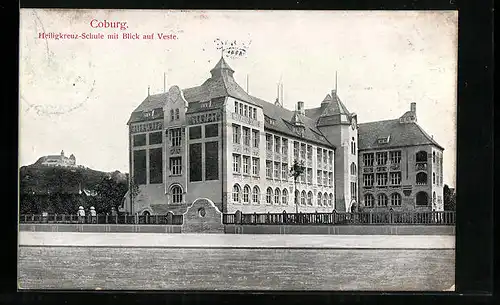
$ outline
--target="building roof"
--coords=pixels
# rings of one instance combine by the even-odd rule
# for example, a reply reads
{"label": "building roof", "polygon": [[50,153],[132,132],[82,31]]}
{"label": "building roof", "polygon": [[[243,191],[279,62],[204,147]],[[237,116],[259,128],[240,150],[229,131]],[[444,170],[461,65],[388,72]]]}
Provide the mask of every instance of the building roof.
{"label": "building roof", "polygon": [[308,109],[305,110],[305,114],[315,122],[317,123],[320,117],[328,117],[343,114],[348,115],[352,115],[347,108],[340,99],[334,89],[331,94],[327,94],[321,103],[320,107]]}
{"label": "building roof", "polygon": [[[378,149],[409,146],[426,145],[434,145],[441,149],[445,150],[415,122],[409,123],[401,123],[399,119],[394,119],[392,120],[388,120],[365,123],[360,123],[358,126],[358,146],[359,150]],[[379,143],[380,138],[389,138],[388,143]]]}

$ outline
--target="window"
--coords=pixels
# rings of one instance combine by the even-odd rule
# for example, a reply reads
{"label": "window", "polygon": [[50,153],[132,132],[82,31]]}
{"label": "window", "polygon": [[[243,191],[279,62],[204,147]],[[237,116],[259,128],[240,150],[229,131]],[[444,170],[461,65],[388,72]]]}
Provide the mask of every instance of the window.
{"label": "window", "polygon": [[373,166],[374,160],[374,154],[372,153],[367,153],[363,154],[363,162],[364,166]]}
{"label": "window", "polygon": [[282,153],[283,155],[287,155],[288,153],[288,140],[283,138],[282,141]]}
{"label": "window", "polygon": [[279,205],[281,197],[281,193],[279,188],[276,188],[275,190],[274,203],[277,205]]}
{"label": "window", "polygon": [[160,144],[161,144],[163,139],[162,132],[153,132],[149,134],[149,145]]}
{"label": "window", "polygon": [[329,163],[330,165],[333,164],[333,151],[329,151],[328,155],[329,157]]}
{"label": "window", "polygon": [[178,120],[180,119],[180,114],[179,109],[175,109],[175,119]]}
{"label": "window", "polygon": [[252,130],[253,136],[253,146],[254,148],[258,148],[259,146],[260,139],[259,132],[258,130]]}
{"label": "window", "polygon": [[436,156],[435,152],[431,153],[433,154],[433,163],[436,163]]}
{"label": "window", "polygon": [[322,171],[318,170],[317,173],[317,183],[318,185],[322,185]]}
{"label": "window", "polygon": [[248,205],[249,201],[250,191],[250,187],[247,185],[245,185],[243,191],[243,203],[247,203]]}
{"label": "window", "polygon": [[364,202],[366,207],[373,207],[374,199],[373,195],[371,194],[365,194],[364,197]]}
{"label": "window", "polygon": [[284,188],[282,192],[282,203],[283,205],[287,205],[288,203],[288,192],[286,188]]}
{"label": "window", "polygon": [[390,154],[390,162],[394,164],[399,164],[401,161],[401,151],[391,151]]}
{"label": "window", "polygon": [[394,173],[390,173],[391,183],[393,185],[400,185],[401,183],[401,172],[392,172]]}
{"label": "window", "polygon": [[239,185],[237,184],[236,183],[233,187],[233,202],[236,203],[240,202],[240,195],[241,189]]}
{"label": "window", "polygon": [[288,164],[286,163],[282,163],[282,180],[288,180]]}
{"label": "window", "polygon": [[145,146],[146,144],[146,134],[138,134],[133,136],[133,145],[134,147]]}
{"label": "window", "polygon": [[219,157],[218,142],[206,142],[205,145],[205,180],[218,180],[219,178],[218,173],[219,175]]}
{"label": "window", "polygon": [[307,203],[310,207],[311,206],[313,205],[312,200],[313,202],[313,194],[310,190],[307,195]]}
{"label": "window", "polygon": [[418,205],[423,206],[428,205],[428,194],[425,192],[421,192],[423,191],[416,193],[416,205]]}
{"label": "window", "polygon": [[278,162],[274,162],[274,178],[276,179],[280,179],[280,163]]}
{"label": "window", "polygon": [[190,144],[189,153],[189,161],[190,167],[189,165],[190,173],[190,180],[191,182],[198,181],[202,181],[202,145],[201,143],[197,143],[195,144]]}
{"label": "window", "polygon": [[312,147],[311,145],[307,145],[307,158],[308,160],[312,160]]}
{"label": "window", "polygon": [[435,173],[431,174],[433,175],[433,184],[436,184],[436,177]]}
{"label": "window", "polygon": [[350,183],[351,193],[351,199],[357,200],[357,184],[356,182],[352,182]]}
{"label": "window", "polygon": [[369,187],[373,186],[374,178],[374,174],[364,174],[363,177],[363,184],[365,187]]}
{"label": "window", "polygon": [[253,119],[257,119],[257,109],[255,108],[253,108]]}
{"label": "window", "polygon": [[394,206],[401,206],[401,195],[398,193],[393,193],[391,196],[391,205]]}
{"label": "window", "polygon": [[268,178],[272,179],[272,161],[270,161],[266,160],[266,178]]}
{"label": "window", "polygon": [[240,173],[241,163],[241,155],[237,154],[233,154],[233,173]]}
{"label": "window", "polygon": [[299,143],[296,141],[295,140],[293,144],[294,154],[294,158],[297,159],[299,158]]}
{"label": "window", "polygon": [[416,184],[419,185],[426,185],[427,183],[427,173],[423,172],[420,172],[416,174]]}
{"label": "window", "polygon": [[377,165],[386,165],[387,163],[387,152],[378,152],[377,154],[376,152]]}
{"label": "window", "polygon": [[177,147],[181,146],[181,144],[182,132],[180,128],[175,128],[177,129],[172,129],[170,130],[170,134],[171,146],[173,147]]}
{"label": "window", "polygon": [[133,171],[134,179],[135,183],[139,185],[142,184],[146,184],[146,150],[135,150],[133,153]]}
{"label": "window", "polygon": [[317,148],[317,162],[320,163],[322,162],[322,150],[321,148]]}
{"label": "window", "polygon": [[235,102],[234,106],[235,104],[235,111],[233,112],[238,113],[238,109],[239,103],[237,102]]}
{"label": "window", "polygon": [[329,185],[328,182],[328,172],[324,171],[323,174],[323,184],[324,186],[328,186]]}
{"label": "window", "polygon": [[323,195],[323,206],[328,206],[328,200],[329,198],[327,193],[325,192]]}
{"label": "window", "polygon": [[239,103],[239,114],[242,115],[243,115],[243,104],[241,103]]}
{"label": "window", "polygon": [[322,193],[318,193],[317,198],[317,204],[318,206],[322,206]]}
{"label": "window", "polygon": [[170,159],[170,175],[181,175],[182,173],[182,158],[180,157],[173,157],[171,158]]}
{"label": "window", "polygon": [[243,114],[246,118],[248,115],[248,106],[246,105],[244,105],[244,109]]}
{"label": "window", "polygon": [[213,137],[217,137],[218,135],[218,124],[207,124],[209,125],[205,125],[205,136],[206,138]]}
{"label": "window", "polygon": [[275,151],[276,153],[280,153],[281,151],[281,143],[280,138],[281,137],[275,136],[275,143],[274,141],[275,147]]}
{"label": "window", "polygon": [[174,204],[178,204],[182,203],[183,199],[182,200],[183,195],[182,188],[178,185],[174,185],[171,189],[172,197],[172,201]]}
{"label": "window", "polygon": [[233,131],[233,143],[238,144],[240,144],[241,135],[240,132],[240,126],[235,124],[232,125]]}
{"label": "window", "polygon": [[387,206],[387,202],[388,200],[386,195],[384,194],[379,194],[377,200],[378,198],[377,205],[380,206]]}
{"label": "window", "polygon": [[333,195],[331,192],[329,195],[328,204],[329,206],[333,206]]}
{"label": "window", "polygon": [[194,126],[189,128],[189,139],[191,140],[196,139],[200,139],[202,137],[201,126]]}
{"label": "window", "polygon": [[352,137],[351,144],[351,154],[355,155],[356,154],[356,150],[355,139],[356,138]]}
{"label": "window", "polygon": [[266,203],[268,204],[272,204],[272,200],[273,192],[271,187],[268,187],[266,193]]}
{"label": "window", "polygon": [[250,172],[250,157],[248,156],[243,156],[243,174],[249,174]]}
{"label": "window", "polygon": [[416,153],[416,162],[423,162],[423,163],[427,162],[427,152],[423,151],[420,151]]}
{"label": "window", "polygon": [[252,158],[252,174],[258,176],[259,174],[259,159],[257,158]]}
{"label": "window", "polygon": [[243,127],[243,144],[247,146],[250,146],[250,129],[246,127]]}
{"label": "window", "polygon": [[351,163],[351,169],[350,167],[351,173],[351,175],[355,175],[357,174],[357,170],[356,165],[353,161],[353,163]]}
{"label": "window", "polygon": [[310,184],[312,184],[313,179],[312,175],[313,171],[312,173],[312,168],[307,168],[307,182]]}
{"label": "window", "polygon": [[328,174],[328,186],[331,186],[329,187],[333,186],[333,173],[331,172],[329,173]]}
{"label": "window", "polygon": [[304,191],[301,192],[300,200],[300,204],[303,206],[307,205],[306,204],[306,192]]}
{"label": "window", "polygon": [[175,120],[174,111],[175,110],[171,109],[170,112],[171,121],[174,121]]}
{"label": "window", "polygon": [[259,186],[254,186],[252,194],[252,202],[256,204],[258,204],[260,201],[260,191],[258,187]]}
{"label": "window", "polygon": [[300,151],[300,155],[301,159],[305,159],[306,157],[306,144],[302,143],[301,146]]}
{"label": "window", "polygon": [[433,205],[437,204],[436,203],[436,192],[433,192]]}
{"label": "window", "polygon": [[266,148],[268,151],[272,151],[272,135],[268,134],[266,134]]}
{"label": "window", "polygon": [[379,186],[386,186],[387,184],[388,176],[387,178],[387,173],[378,173],[376,174],[377,184]]}
{"label": "window", "polygon": [[328,163],[328,152],[327,150],[323,150],[323,161],[325,164],[326,166]]}

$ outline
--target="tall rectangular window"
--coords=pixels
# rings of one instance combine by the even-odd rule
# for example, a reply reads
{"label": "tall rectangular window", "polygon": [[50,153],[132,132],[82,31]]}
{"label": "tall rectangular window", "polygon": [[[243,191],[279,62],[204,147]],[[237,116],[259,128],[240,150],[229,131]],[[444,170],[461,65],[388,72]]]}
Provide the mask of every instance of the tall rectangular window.
{"label": "tall rectangular window", "polygon": [[280,162],[274,162],[274,178],[276,179],[280,179],[281,175],[280,174]]}
{"label": "tall rectangular window", "polygon": [[205,180],[219,180],[219,158],[218,141],[212,142],[206,142],[205,145]]}
{"label": "tall rectangular window", "polygon": [[328,152],[327,150],[323,150],[323,162],[325,165],[328,164]]}
{"label": "tall rectangular window", "polygon": [[242,115],[243,115],[243,104],[241,103],[239,103],[239,114]]}
{"label": "tall rectangular window", "polygon": [[191,182],[202,181],[202,144],[200,143],[196,143],[194,144],[190,144],[189,149],[189,172],[190,180]]}
{"label": "tall rectangular window", "polygon": [[272,146],[273,148],[272,142],[272,138],[273,138],[271,134],[266,134],[266,150],[271,151],[272,151]]}
{"label": "tall rectangular window", "polygon": [[312,160],[312,147],[311,145],[307,145],[307,158],[308,160]]}
{"label": "tall rectangular window", "polygon": [[387,163],[387,152],[377,152],[376,155],[377,165],[386,165]]}
{"label": "tall rectangular window", "polygon": [[243,174],[250,174],[250,157],[248,156],[243,156]]}
{"label": "tall rectangular window", "polygon": [[282,153],[283,155],[287,155],[288,153],[288,140],[284,138],[282,138]]}
{"label": "tall rectangular window", "polygon": [[288,164],[286,163],[282,163],[282,180],[288,180]]}
{"label": "tall rectangular window", "polygon": [[238,113],[238,109],[239,103],[237,102],[235,102],[234,106],[235,104],[235,111],[233,111],[237,114]]}
{"label": "tall rectangular window", "polygon": [[356,200],[357,198],[357,186],[356,182],[351,182],[351,195],[352,199]]}
{"label": "tall rectangular window", "polygon": [[301,159],[305,159],[306,157],[306,144],[302,143],[301,145],[300,154]]}
{"label": "tall rectangular window", "polygon": [[295,141],[294,141],[293,145],[294,153],[294,158],[297,159],[299,158],[299,142]]}
{"label": "tall rectangular window", "polygon": [[266,176],[267,178],[271,178],[272,180],[272,173],[273,175],[272,169],[273,165],[272,161],[270,161],[266,160]]}
{"label": "tall rectangular window", "polygon": [[240,173],[241,169],[241,155],[237,154],[233,154],[233,172],[236,173]]}
{"label": "tall rectangular window", "polygon": [[173,157],[171,158],[170,159],[170,175],[178,176],[176,175],[182,175],[182,158],[180,157]]}
{"label": "tall rectangular window", "polygon": [[386,186],[387,184],[388,176],[387,178],[387,173],[378,173],[376,174],[377,184],[379,186]]}
{"label": "tall rectangular window", "polygon": [[363,185],[369,187],[373,186],[374,180],[374,174],[364,174],[363,177]]}
{"label": "tall rectangular window", "polygon": [[153,132],[149,134],[149,145],[160,144],[161,144],[163,139],[162,132]]}
{"label": "tall rectangular window", "polygon": [[307,182],[311,184],[312,184],[313,179],[312,175],[313,177],[312,173],[313,174],[312,168],[308,168],[307,171]]}
{"label": "tall rectangular window", "polygon": [[163,181],[163,173],[162,169],[163,165],[162,152],[162,148],[155,148],[149,150],[149,172],[150,184],[155,184],[162,183]]}
{"label": "tall rectangular window", "polygon": [[133,153],[133,158],[134,180],[137,185],[146,184],[146,150],[135,150]]}
{"label": "tall rectangular window", "polygon": [[390,172],[391,184],[394,185],[400,185],[401,183],[401,172],[392,172],[391,174]]}
{"label": "tall rectangular window", "polygon": [[260,135],[258,130],[252,130],[253,143],[253,147],[256,148],[260,147],[259,146],[260,140]]}
{"label": "tall rectangular window", "polygon": [[363,156],[363,162],[364,166],[373,166],[374,162],[374,154],[372,153],[364,153]]}
{"label": "tall rectangular window", "polygon": [[243,144],[247,146],[250,146],[250,129],[246,127],[243,127]]}
{"label": "tall rectangular window", "polygon": [[200,139],[202,137],[201,126],[194,126],[189,128],[189,139],[191,140],[196,139]]}
{"label": "tall rectangular window", "polygon": [[324,186],[328,186],[329,185],[328,182],[328,173],[329,172],[325,171],[323,173],[323,184]]}
{"label": "tall rectangular window", "polygon": [[401,151],[391,151],[390,154],[390,159],[391,163],[399,164],[401,161]]}
{"label": "tall rectangular window", "polygon": [[177,129],[172,129],[170,130],[170,134],[171,146],[173,147],[177,147],[181,146],[181,142],[182,132],[180,128],[175,128]]}
{"label": "tall rectangular window", "polygon": [[244,105],[244,110],[243,114],[246,118],[248,115],[248,106],[246,105]]}
{"label": "tall rectangular window", "polygon": [[333,174],[331,171],[328,175],[328,184],[330,187],[333,186]]}
{"label": "tall rectangular window", "polygon": [[318,147],[317,150],[317,162],[319,165],[322,161],[322,149]]}
{"label": "tall rectangular window", "polygon": [[329,151],[328,155],[329,157],[329,163],[330,165],[333,164],[333,151]]}
{"label": "tall rectangular window", "polygon": [[259,174],[259,158],[252,158],[252,174],[258,176]]}
{"label": "tall rectangular window", "polygon": [[319,170],[317,172],[317,183],[318,185],[322,185],[322,172],[323,171]]}
{"label": "tall rectangular window", "polygon": [[146,134],[138,134],[133,136],[133,146],[136,147],[145,146],[146,144]]}
{"label": "tall rectangular window", "polygon": [[281,151],[281,142],[280,137],[276,136],[274,138],[275,151],[276,153],[280,153]]}
{"label": "tall rectangular window", "polygon": [[240,140],[241,136],[240,126],[235,124],[232,125],[233,133],[233,143],[238,144],[240,144]]}
{"label": "tall rectangular window", "polygon": [[211,124],[205,125],[205,137],[208,138],[213,137],[217,137],[218,135],[218,128],[219,124],[215,123],[217,124]]}

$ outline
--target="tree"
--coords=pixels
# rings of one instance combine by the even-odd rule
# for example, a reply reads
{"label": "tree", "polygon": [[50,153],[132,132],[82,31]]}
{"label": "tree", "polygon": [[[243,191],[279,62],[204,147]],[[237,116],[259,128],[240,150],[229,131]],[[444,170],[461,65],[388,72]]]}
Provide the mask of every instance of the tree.
{"label": "tree", "polygon": [[298,213],[298,205],[297,186],[297,180],[304,172],[306,168],[303,161],[299,161],[295,160],[290,170],[290,174],[294,179],[294,193],[295,199],[296,213]]}
{"label": "tree", "polygon": [[127,186],[126,182],[118,181],[110,176],[104,176],[96,187],[97,197],[95,209],[96,209],[97,213],[103,213],[110,212],[113,206],[117,211],[120,205],[124,195],[125,195],[127,190]]}
{"label": "tree", "polygon": [[444,210],[447,211],[456,211],[456,195],[453,189],[449,188],[450,187],[446,184],[445,183],[443,190]]}

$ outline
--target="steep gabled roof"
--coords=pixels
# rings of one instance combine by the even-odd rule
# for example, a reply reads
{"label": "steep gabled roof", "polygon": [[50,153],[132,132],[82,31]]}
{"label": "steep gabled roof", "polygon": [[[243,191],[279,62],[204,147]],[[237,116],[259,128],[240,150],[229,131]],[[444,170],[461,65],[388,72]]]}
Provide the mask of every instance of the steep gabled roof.
{"label": "steep gabled roof", "polygon": [[[400,123],[399,119],[395,119],[391,120],[387,120],[365,123],[360,123],[358,131],[358,146],[360,150],[372,149],[409,146],[426,145],[434,145],[441,149],[444,149],[416,123]],[[389,137],[389,141],[387,144],[379,143],[378,139],[388,137]]]}

